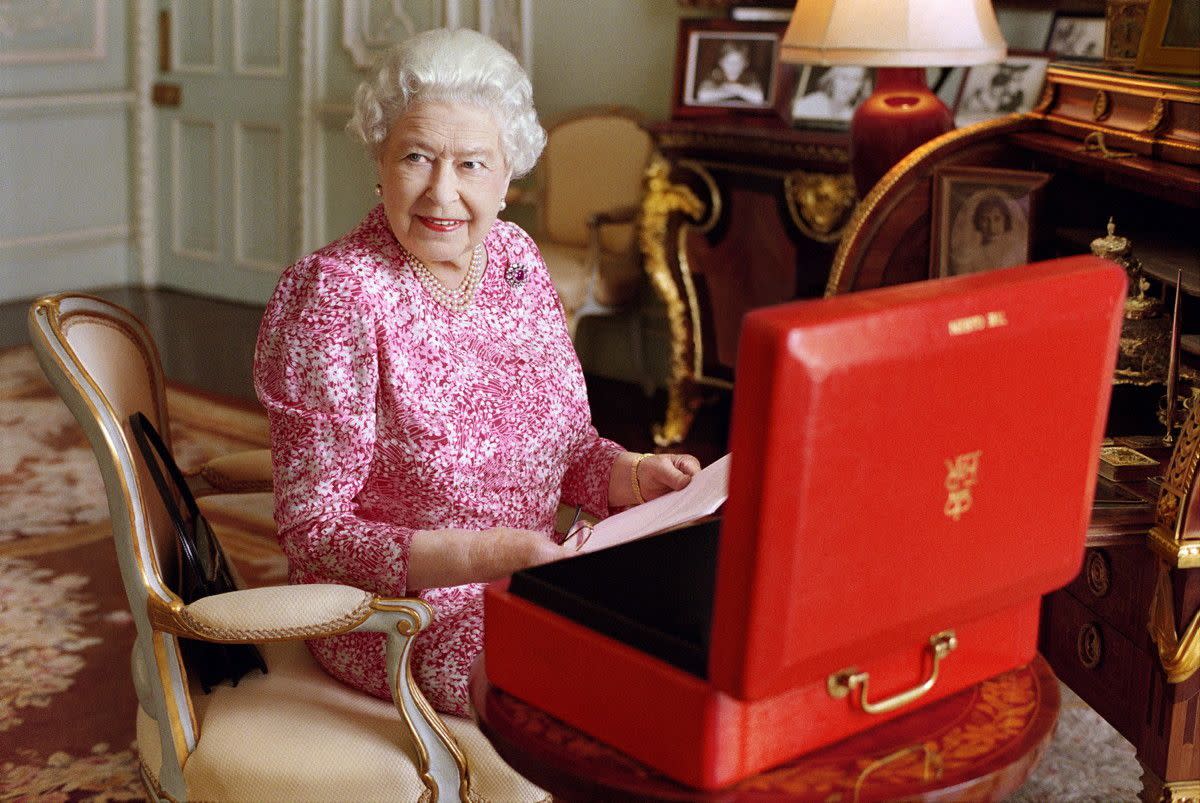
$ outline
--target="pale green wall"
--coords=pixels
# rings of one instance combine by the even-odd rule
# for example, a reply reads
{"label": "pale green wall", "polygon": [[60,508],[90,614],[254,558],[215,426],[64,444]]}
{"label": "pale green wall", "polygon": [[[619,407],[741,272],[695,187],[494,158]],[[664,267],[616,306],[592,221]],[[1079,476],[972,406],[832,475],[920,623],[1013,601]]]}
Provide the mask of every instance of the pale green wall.
{"label": "pale green wall", "polygon": [[615,103],[632,106],[652,118],[664,118],[669,113],[678,22],[681,17],[696,16],[697,12],[682,8],[672,0],[534,0],[533,84],[538,112],[546,123],[580,106]]}

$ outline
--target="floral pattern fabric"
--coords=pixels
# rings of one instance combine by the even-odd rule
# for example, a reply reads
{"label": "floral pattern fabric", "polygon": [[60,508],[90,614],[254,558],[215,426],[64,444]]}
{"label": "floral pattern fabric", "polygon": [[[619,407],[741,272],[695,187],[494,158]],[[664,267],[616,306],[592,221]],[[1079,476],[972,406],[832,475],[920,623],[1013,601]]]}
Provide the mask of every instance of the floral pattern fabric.
{"label": "floral pattern fabric", "polygon": [[[521,528],[553,534],[554,513],[560,501],[606,516],[609,475],[620,446],[599,437],[591,422],[582,372],[569,337],[561,305],[534,242],[516,225],[497,221],[484,239],[488,265],[470,306],[460,313],[441,307],[418,281],[378,206],[348,235],[293,265],[284,273],[264,315],[255,358],[255,385],[270,419],[279,539],[288,559],[293,583],[339,582],[386,596],[419,595],[435,607],[435,621],[414,643],[411,667],[420,687],[438,710],[460,715],[468,713],[467,673],[482,648],[482,584],[420,590],[407,587],[408,549],[415,530]],[[309,643],[318,661],[336,678],[381,697],[388,698],[382,634],[353,634]]]}

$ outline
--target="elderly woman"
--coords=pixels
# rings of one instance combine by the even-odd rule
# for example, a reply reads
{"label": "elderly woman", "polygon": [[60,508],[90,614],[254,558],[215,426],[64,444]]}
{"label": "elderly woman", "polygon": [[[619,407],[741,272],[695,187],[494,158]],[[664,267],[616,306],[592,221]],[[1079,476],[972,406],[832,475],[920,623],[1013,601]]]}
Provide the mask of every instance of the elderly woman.
{"label": "elderly woman", "polygon": [[[380,203],[350,233],[286,269],[264,315],[255,358],[256,389],[269,414],[275,479],[275,515],[292,582],[340,582],[386,596],[419,595],[435,607],[436,621],[415,641],[411,668],[433,706],[454,715],[468,712],[467,671],[482,647],[482,583],[571,553],[553,539],[553,521],[559,501],[601,516],[685,486],[700,467],[691,455],[636,455],[599,436],[591,423],[583,376],[566,329],[562,308],[535,244],[519,227],[497,220],[510,180],[531,170],[546,140],[533,108],[530,82],[516,60],[495,42],[470,30],[435,30],[416,35],[397,46],[357,92],[350,130],[362,139],[378,168]],[[318,661],[334,676],[373,695],[388,698],[382,635],[354,634],[309,643]]]}

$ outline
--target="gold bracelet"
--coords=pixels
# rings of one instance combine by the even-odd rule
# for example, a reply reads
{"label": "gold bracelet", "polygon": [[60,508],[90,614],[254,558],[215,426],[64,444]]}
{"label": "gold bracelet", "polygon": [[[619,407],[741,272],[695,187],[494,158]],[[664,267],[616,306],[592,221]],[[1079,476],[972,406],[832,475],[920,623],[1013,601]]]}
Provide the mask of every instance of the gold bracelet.
{"label": "gold bracelet", "polygon": [[638,468],[643,460],[653,455],[650,453],[642,453],[636,458],[632,468],[631,476],[632,488],[635,501],[635,504],[643,504],[646,500],[642,494],[638,477]]}

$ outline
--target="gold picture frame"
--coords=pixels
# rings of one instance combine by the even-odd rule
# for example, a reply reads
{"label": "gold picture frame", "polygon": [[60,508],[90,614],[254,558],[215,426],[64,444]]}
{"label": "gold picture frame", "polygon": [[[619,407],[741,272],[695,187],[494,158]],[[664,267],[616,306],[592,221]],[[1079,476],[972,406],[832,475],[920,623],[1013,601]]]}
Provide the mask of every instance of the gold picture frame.
{"label": "gold picture frame", "polygon": [[1136,62],[1136,69],[1140,71],[1161,72],[1200,77],[1200,5],[1193,0],[1151,0],[1148,10]]}

